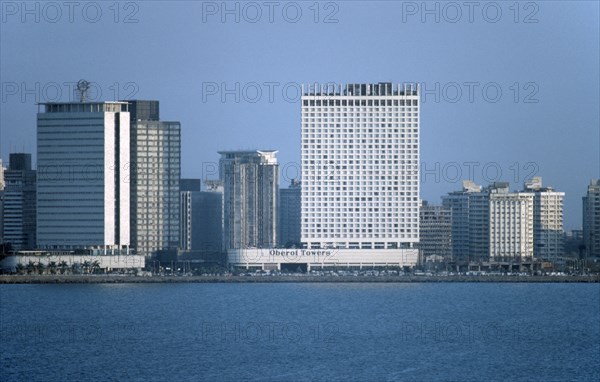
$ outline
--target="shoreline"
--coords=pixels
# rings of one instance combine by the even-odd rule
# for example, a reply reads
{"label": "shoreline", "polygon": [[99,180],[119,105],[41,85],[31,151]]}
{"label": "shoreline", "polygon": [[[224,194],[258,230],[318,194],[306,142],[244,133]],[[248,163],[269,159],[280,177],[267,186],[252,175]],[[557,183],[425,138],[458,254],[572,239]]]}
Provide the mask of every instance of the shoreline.
{"label": "shoreline", "polygon": [[329,276],[144,276],[122,275],[0,275],[0,284],[92,284],[115,283],[366,283],[388,283],[461,282],[478,283],[482,282],[493,283],[600,283],[600,275],[588,276],[454,276],[341,276],[337,277]]}

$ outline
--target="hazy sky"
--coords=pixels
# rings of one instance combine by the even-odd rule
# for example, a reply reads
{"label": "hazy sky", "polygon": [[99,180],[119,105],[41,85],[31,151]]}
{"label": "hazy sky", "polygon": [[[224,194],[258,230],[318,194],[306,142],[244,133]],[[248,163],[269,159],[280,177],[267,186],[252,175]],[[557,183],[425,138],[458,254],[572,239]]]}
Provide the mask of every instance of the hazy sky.
{"label": "hazy sky", "polygon": [[211,177],[218,150],[249,148],[279,149],[283,185],[296,174],[300,157],[300,106],[297,93],[302,82],[420,82],[425,94],[421,110],[422,198],[438,204],[443,193],[461,188],[461,179],[472,178],[481,185],[496,180],[510,181],[512,189],[520,188],[529,175],[542,176],[545,184],[566,192],[565,225],[568,230],[581,227],[581,199],[591,178],[600,178],[599,2],[593,1],[485,2],[394,2],[350,1],[328,2],[228,2],[225,9],[222,2],[181,1],[119,2],[0,2],[0,81],[3,87],[0,108],[0,153],[6,164],[9,152],[35,152],[36,102],[71,100],[71,85],[81,78],[94,82],[95,99],[160,99],[161,119],[182,121],[182,177]]}

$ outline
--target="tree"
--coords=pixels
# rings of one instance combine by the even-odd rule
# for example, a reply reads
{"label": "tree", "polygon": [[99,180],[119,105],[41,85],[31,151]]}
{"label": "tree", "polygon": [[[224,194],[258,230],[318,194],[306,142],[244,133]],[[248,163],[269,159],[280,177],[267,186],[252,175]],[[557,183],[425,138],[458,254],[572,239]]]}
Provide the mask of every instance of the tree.
{"label": "tree", "polygon": [[60,262],[58,266],[59,266],[60,271],[61,275],[62,273],[63,275],[68,267],[68,264],[64,260]]}
{"label": "tree", "polygon": [[56,262],[53,261],[49,264],[48,268],[51,274],[55,275],[57,270],[57,266]]}
{"label": "tree", "polygon": [[26,267],[27,271],[27,274],[30,274],[34,272],[36,268],[36,266],[34,262],[30,260],[27,265]]}
{"label": "tree", "polygon": [[22,263],[18,263],[16,267],[16,270],[17,274],[21,275],[25,273],[25,267]]}
{"label": "tree", "polygon": [[46,268],[44,264],[39,261],[38,262],[36,265],[37,270],[40,275],[42,275],[44,272],[45,268]]}
{"label": "tree", "polygon": [[84,273],[89,274],[91,267],[91,262],[86,260],[83,264],[83,269]]}
{"label": "tree", "polygon": [[100,273],[100,264],[98,260],[94,260],[91,265],[92,273],[96,274],[99,273]]}

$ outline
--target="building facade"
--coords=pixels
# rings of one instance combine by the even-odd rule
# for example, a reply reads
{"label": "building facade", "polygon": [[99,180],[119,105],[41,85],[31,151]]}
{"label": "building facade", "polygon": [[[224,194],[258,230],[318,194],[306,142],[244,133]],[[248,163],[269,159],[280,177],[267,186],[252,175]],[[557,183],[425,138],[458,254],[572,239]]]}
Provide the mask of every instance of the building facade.
{"label": "building facade", "polygon": [[420,240],[418,246],[422,253],[423,259],[432,256],[439,256],[448,261],[452,261],[452,210],[450,207],[429,205],[426,201],[423,201],[420,210]]}
{"label": "building facade", "polygon": [[565,193],[555,191],[550,187],[543,187],[541,177],[535,177],[530,181],[525,183],[523,192],[532,193],[534,197],[533,215],[534,233],[534,257],[540,259],[556,260],[556,258],[564,255],[564,247],[563,206]]}
{"label": "building facade", "polygon": [[131,237],[132,245],[138,254],[151,257],[160,252],[176,251],[180,241],[179,225],[180,219],[179,192],[181,145],[181,128],[179,122],[159,121],[159,101],[132,100],[128,101],[131,119]]}
{"label": "building facade", "polygon": [[279,168],[276,157],[277,150],[252,150],[250,151],[222,151],[218,153],[222,156],[219,163],[220,178],[223,183],[223,249],[270,248],[277,246],[277,200],[279,184]]}
{"label": "building facade", "polygon": [[200,180],[197,182],[191,182],[187,179],[182,179],[181,204],[181,238],[180,247],[181,251],[189,252],[193,255],[198,255],[205,259],[207,254],[212,258],[221,253],[223,240],[222,237],[222,210],[223,188],[219,181],[209,181],[205,191],[200,191]]}
{"label": "building facade", "polygon": [[[305,249],[324,249],[335,248],[340,259],[349,258],[355,264],[380,259],[378,266],[388,262],[400,264],[402,259],[409,259],[409,266],[419,256],[415,245],[419,239],[419,145],[420,123],[419,87],[415,84],[378,83],[374,84],[349,84],[344,86],[310,85],[303,89],[301,123],[302,186],[301,191],[301,241]],[[373,255],[376,250],[390,250],[381,257]]]}
{"label": "building facade", "polygon": [[600,257],[600,179],[593,179],[588,186],[586,195],[583,199],[583,238],[585,249],[585,257]]}
{"label": "building facade", "polygon": [[2,211],[2,229],[4,242],[10,243],[12,250],[34,249],[36,245],[36,171],[32,169],[31,160],[31,154],[25,153],[10,153],[9,168],[4,173],[4,181],[5,187],[3,192]]}
{"label": "building facade", "polygon": [[452,192],[442,197],[442,205],[451,209],[452,219],[452,250],[454,258],[458,261],[487,261],[489,257],[489,204],[488,189],[483,189],[471,181],[465,180],[461,191]]}
{"label": "building facade", "polygon": [[130,116],[127,102],[99,102],[73,103],[41,103],[37,116],[37,239],[38,247],[63,249],[96,246],[130,246]]}
{"label": "building facade", "polygon": [[507,187],[492,188],[489,192],[489,230],[490,234],[489,245],[489,260],[497,262],[509,262],[532,261],[534,252],[534,214],[533,207],[534,195],[530,193],[510,193]]}
{"label": "building facade", "polygon": [[281,247],[301,247],[301,182],[293,178],[288,188],[280,188],[279,193],[278,222],[278,245]]}

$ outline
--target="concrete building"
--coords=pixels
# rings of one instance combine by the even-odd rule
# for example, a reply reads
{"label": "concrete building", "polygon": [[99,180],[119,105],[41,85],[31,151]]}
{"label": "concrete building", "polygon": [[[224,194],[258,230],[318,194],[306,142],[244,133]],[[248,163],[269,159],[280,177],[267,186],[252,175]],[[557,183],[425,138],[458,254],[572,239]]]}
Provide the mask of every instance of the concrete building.
{"label": "concrete building", "polygon": [[461,191],[450,192],[448,195],[442,196],[442,205],[451,209],[452,219],[452,250],[454,258],[458,261],[487,261],[489,258],[489,199],[488,195],[489,189],[483,189],[471,181],[465,180]]}
{"label": "concrete building", "polygon": [[127,102],[82,102],[60,103],[40,103],[37,118],[37,237],[38,247],[63,249],[96,246],[111,247],[130,246],[130,116]]}
{"label": "concrete building", "polygon": [[543,187],[541,177],[535,177],[530,181],[525,183],[523,192],[530,193],[534,195],[533,217],[534,221],[534,258],[541,259],[554,260],[564,254],[563,204],[565,193],[555,191],[550,187]]}
{"label": "concrete building", "polygon": [[278,222],[278,245],[281,247],[301,247],[301,182],[293,178],[288,188],[280,188],[279,193]]}
{"label": "concrete building", "polygon": [[583,238],[585,249],[585,257],[600,257],[600,179],[593,179],[588,186],[586,195],[583,199]]}
{"label": "concrete building", "polygon": [[200,258],[205,259],[210,258],[212,259],[220,256],[222,249],[222,210],[223,188],[219,181],[207,181],[206,191],[200,191],[200,180],[198,179],[193,181],[189,179],[182,179],[181,204],[181,237],[180,248],[182,252],[186,252],[188,257]]}
{"label": "concrete building", "polygon": [[494,187],[489,189],[489,230],[490,234],[489,249],[489,260],[497,262],[508,262],[531,261],[534,253],[534,213],[533,208],[535,196],[531,193],[520,192],[510,193],[506,183],[506,187]]}
{"label": "concrete building", "polygon": [[4,174],[5,168],[3,167],[2,158],[0,158],[0,244],[4,243],[3,242],[3,211],[4,191]]}
{"label": "concrete building", "polygon": [[276,157],[277,150],[252,150],[250,151],[220,151],[220,178],[223,182],[223,250],[253,248],[271,248],[277,245],[277,201],[279,182],[279,168]]}
{"label": "concrete building", "polygon": [[5,243],[10,243],[12,250],[34,249],[36,245],[36,171],[32,169],[31,162],[31,154],[25,153],[10,153],[9,168],[4,173],[5,187],[3,191],[2,213],[3,227],[3,239]]}
{"label": "concrete building", "polygon": [[181,141],[180,122],[159,121],[159,101],[134,100],[128,101],[131,121],[131,243],[137,254],[149,257],[155,256],[159,253],[175,253],[179,245],[179,195]]}
{"label": "concrete building", "polygon": [[415,246],[419,239],[419,156],[420,110],[418,85],[408,84],[377,83],[373,84],[349,84],[344,86],[310,85],[303,91],[301,123],[302,188],[301,193],[302,206],[301,241],[305,249],[334,249],[339,263],[355,266],[415,265],[418,258],[418,251]]}
{"label": "concrete building", "polygon": [[429,205],[427,201],[423,201],[420,210],[420,240],[418,246],[422,253],[421,254],[426,262],[428,257],[440,258],[450,262],[452,259],[452,210],[450,207]]}

